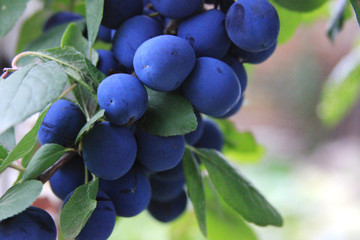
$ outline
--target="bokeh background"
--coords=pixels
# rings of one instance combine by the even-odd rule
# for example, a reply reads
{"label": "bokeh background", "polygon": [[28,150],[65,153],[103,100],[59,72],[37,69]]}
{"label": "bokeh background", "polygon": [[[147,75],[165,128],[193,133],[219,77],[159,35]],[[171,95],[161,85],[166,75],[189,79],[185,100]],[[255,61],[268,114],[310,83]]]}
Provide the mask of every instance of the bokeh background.
{"label": "bokeh background", "polygon": [[[225,220],[219,216],[210,216],[209,231],[215,231],[213,239],[254,239],[277,240],[281,239],[302,240],[308,239],[325,240],[355,240],[360,239],[360,113],[360,102],[358,101],[347,116],[335,127],[330,128],[324,125],[318,117],[318,108],[323,85],[338,62],[359,43],[360,29],[354,17],[347,21],[343,29],[333,42],[325,35],[329,17],[329,7],[333,6],[329,4],[312,13],[301,14],[302,19],[311,19],[311,21],[298,21],[299,26],[290,40],[279,46],[271,58],[260,65],[248,67],[249,81],[245,104],[239,113],[230,119],[239,131],[251,131],[259,143],[266,148],[264,156],[261,160],[248,159],[236,162],[240,170],[267,198],[283,215],[286,224],[281,228],[270,227],[260,228],[250,224],[250,229],[237,217],[228,212],[229,217]],[[167,239],[204,239],[198,229],[194,214],[189,206],[189,211],[178,220],[170,224],[163,224],[153,221],[146,212],[132,219],[120,219],[110,240],[123,239],[129,240],[154,239],[158,240]],[[9,66],[14,55],[21,21],[16,28],[0,41],[0,67]],[[35,204],[47,209],[56,220],[61,203],[46,186],[41,197]],[[0,176],[0,195],[4,192],[14,179],[14,174],[11,169]],[[36,115],[15,129],[18,140],[30,129],[36,118]],[[22,20],[28,17],[41,6],[41,2],[32,0]],[[291,25],[293,19],[290,15],[289,19],[283,20],[285,28]]]}

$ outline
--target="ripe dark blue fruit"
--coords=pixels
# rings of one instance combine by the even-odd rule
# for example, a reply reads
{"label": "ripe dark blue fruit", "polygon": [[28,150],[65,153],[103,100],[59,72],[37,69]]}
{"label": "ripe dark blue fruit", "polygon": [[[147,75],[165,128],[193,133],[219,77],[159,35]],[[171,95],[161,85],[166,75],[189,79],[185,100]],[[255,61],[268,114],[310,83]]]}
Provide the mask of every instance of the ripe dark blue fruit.
{"label": "ripe dark blue fruit", "polygon": [[156,219],[159,221],[164,222],[169,222],[174,220],[178,217],[185,211],[187,203],[187,198],[186,194],[183,190],[176,198],[167,202],[160,202],[153,200],[151,200],[149,205],[148,208],[149,213]]}
{"label": "ripe dark blue fruit", "polygon": [[185,135],[185,139],[188,144],[192,145],[198,141],[203,131],[203,123],[202,118],[199,112],[196,111],[195,113],[197,120],[197,126],[196,130],[192,132]]}
{"label": "ripe dark blue fruit", "polygon": [[50,108],[45,116],[38,132],[38,136],[40,144],[43,145],[47,143],[55,143],[61,145],[65,147],[72,145],[74,143],[78,133],[86,122],[85,116],[77,105],[69,101],[64,99],[60,99],[53,104]]}
{"label": "ripe dark blue fruit", "polygon": [[244,50],[241,49],[236,46],[232,46],[230,50],[230,53],[238,58],[240,58],[242,62],[254,64],[258,64],[263,62],[269,58],[274,52],[277,46],[277,42],[275,42],[270,48],[263,51],[257,52],[251,52]]}
{"label": "ripe dark blue fruit", "polygon": [[136,51],[141,44],[147,40],[151,38],[162,34],[163,32],[161,25],[155,20],[150,17],[144,15],[140,15],[131,18],[125,21],[116,32],[113,41],[113,46],[112,50],[120,64],[129,69],[133,69],[133,59]]}
{"label": "ripe dark blue fruit", "polygon": [[97,38],[104,42],[110,43],[112,39],[111,34],[112,29],[106,27],[102,25],[100,25],[98,33]]}
{"label": "ripe dark blue fruit", "polygon": [[103,73],[108,76],[115,73],[121,72],[122,69],[121,69],[119,64],[116,59],[114,55],[111,51],[101,49],[97,50],[97,51],[99,55],[99,59],[97,64],[97,68]]}
{"label": "ripe dark blue fruit", "polygon": [[160,91],[171,91],[177,89],[191,72],[196,62],[196,57],[193,49],[187,41],[178,37],[170,35],[165,35],[152,38],[144,42],[137,50],[134,57],[134,62],[133,62],[135,71],[139,79],[147,86],[152,89]]}
{"label": "ripe dark blue fruit", "polygon": [[183,189],[185,182],[185,178],[173,179],[169,179],[163,180],[156,177],[150,176],[151,190],[151,199],[160,202],[167,202],[176,198],[183,190]]}
{"label": "ripe dark blue fruit", "polygon": [[220,117],[222,118],[228,118],[234,115],[239,111],[243,104],[244,96],[243,94],[242,96],[239,100],[237,104],[228,112],[224,115]]}
{"label": "ripe dark blue fruit", "polygon": [[100,189],[107,193],[113,201],[116,211],[116,215],[124,217],[131,217],[136,215],[146,209],[150,201],[151,195],[151,190],[150,183],[147,177],[143,171],[136,168],[132,168],[127,174],[120,178],[114,181],[108,181],[101,179],[100,182]]}
{"label": "ripe dark blue fruit", "polygon": [[153,135],[144,131],[145,130],[137,129],[135,133],[138,145],[138,152],[137,159],[144,165],[151,170],[156,172],[163,171],[173,168],[180,162],[183,156],[185,149],[185,140],[184,136],[178,136],[162,137]]}
{"label": "ripe dark blue fruit", "polygon": [[234,71],[237,76],[241,86],[242,94],[243,94],[247,86],[247,74],[245,69],[242,63],[240,63],[238,59],[235,58],[230,55],[227,55],[221,60],[230,66]]}
{"label": "ripe dark blue fruit", "polygon": [[105,110],[105,115],[111,123],[119,126],[132,123],[139,119],[145,112],[148,104],[148,96],[145,88],[137,78],[131,75],[127,74],[113,74],[102,81],[99,86],[97,91],[98,101],[101,108]]}
{"label": "ripe dark blue fruit", "polygon": [[56,227],[54,222],[51,216],[45,211],[39,208],[35,207],[29,207],[24,211],[14,216],[4,220],[0,222],[0,240],[37,240],[42,239],[51,240],[55,240],[57,235],[56,231]]}
{"label": "ripe dark blue fruit", "polygon": [[182,179],[185,180],[183,165],[182,161],[180,161],[175,167],[165,171],[157,172],[152,174],[152,178],[155,178],[163,181],[167,181],[170,180],[170,181]]}
{"label": "ripe dark blue fruit", "polygon": [[204,130],[202,135],[199,140],[195,145],[195,147],[200,148],[207,148],[214,149],[220,151],[221,151],[224,144],[224,138],[222,133],[220,129],[215,122],[212,121],[208,119],[204,119]]}
{"label": "ripe dark blue fruit", "polygon": [[[116,217],[115,208],[109,196],[100,190],[99,191],[96,198],[97,204],[95,209],[85,225],[79,234],[75,239],[78,240],[106,240],[111,234],[114,228],[115,224]],[[64,205],[68,201],[72,194],[72,193],[65,198]]]}
{"label": "ripe dark blue fruit", "polygon": [[65,23],[69,23],[78,20],[83,19],[83,16],[80,15],[72,12],[68,12],[62,11],[64,12],[60,12],[56,13],[49,18],[45,23],[43,27],[43,32],[45,32],[52,28]]}
{"label": "ripe dark blue fruit", "polygon": [[199,112],[216,117],[224,115],[227,112],[236,104],[241,95],[241,89],[239,81],[233,69],[225,63],[217,59],[206,57],[197,58],[196,66],[188,78],[183,85],[183,94],[193,105]]}
{"label": "ripe dark blue fruit", "polygon": [[188,17],[194,13],[198,10],[200,10],[202,5],[202,0],[180,0],[182,1],[176,0],[150,0],[153,5],[154,9],[158,11],[163,16],[176,19],[180,19]]}
{"label": "ripe dark blue fruit", "polygon": [[226,21],[225,23],[227,32],[232,42],[240,48],[249,51],[256,52],[263,51],[271,47],[276,42],[279,32],[280,23],[279,22],[279,18],[276,10],[270,2],[266,0],[239,0],[232,5],[229,9],[226,16]]}
{"label": "ripe dark blue fruit", "polygon": [[184,21],[179,25],[178,32],[178,36],[187,40],[193,47],[197,56],[199,57],[206,56],[216,58],[221,58],[225,56],[231,45],[231,42],[227,34],[224,24],[225,14],[219,10],[213,9],[214,10],[207,11],[203,13],[190,18]]}
{"label": "ripe dark blue fruit", "polygon": [[65,199],[67,195],[76,189],[80,185],[84,184],[85,176],[85,169],[84,162],[81,157],[78,155],[72,159],[67,163],[50,178],[50,184],[53,191],[55,195],[61,199]]}
{"label": "ripe dark blue fruit", "polygon": [[82,152],[85,163],[88,169],[97,176],[107,180],[114,180],[119,178],[126,174],[131,168],[135,161],[137,149],[136,141],[132,132],[128,128],[112,125],[108,122],[102,122],[90,130],[83,138],[83,148]]}
{"label": "ripe dark blue fruit", "polygon": [[123,22],[127,19],[137,15],[141,14],[143,9],[143,1],[141,0],[105,0],[104,2],[104,6],[102,22],[101,23],[108,28],[117,29],[121,24]]}

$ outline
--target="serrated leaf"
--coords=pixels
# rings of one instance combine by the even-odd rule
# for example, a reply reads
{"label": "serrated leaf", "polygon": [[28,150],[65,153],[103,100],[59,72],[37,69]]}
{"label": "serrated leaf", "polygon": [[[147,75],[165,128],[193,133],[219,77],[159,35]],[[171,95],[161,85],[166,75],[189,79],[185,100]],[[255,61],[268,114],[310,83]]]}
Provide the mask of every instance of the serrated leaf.
{"label": "serrated leaf", "polygon": [[14,128],[12,127],[7,130],[0,135],[0,145],[1,145],[8,151],[10,151],[14,149],[16,145],[15,136]]}
{"label": "serrated leaf", "polygon": [[95,122],[104,116],[105,110],[101,110],[95,114],[82,128],[78,134],[76,139],[75,143],[78,143],[84,133],[88,131],[93,126]]}
{"label": "serrated leaf", "polygon": [[318,109],[318,114],[323,123],[329,126],[336,126],[349,112],[352,109],[360,95],[360,47],[358,47],[342,59],[333,70],[328,79],[323,87],[321,99]]}
{"label": "serrated leaf", "polygon": [[348,2],[347,0],[338,0],[334,7],[333,6],[332,12],[327,28],[327,34],[330,39],[330,40],[334,41],[338,33],[342,30],[345,20],[351,16],[351,14],[349,14],[347,10]]}
{"label": "serrated leaf", "polygon": [[28,0],[15,0],[17,1],[9,0],[0,0],[0,37],[2,37],[6,35],[12,28],[23,13],[26,7]]}
{"label": "serrated leaf", "polygon": [[251,132],[239,132],[236,128],[233,123],[228,120],[216,120],[225,137],[225,144],[223,148],[223,153],[231,160],[238,162],[255,162],[261,160],[265,153],[265,147],[259,144]]}
{"label": "serrated leaf", "polygon": [[[87,58],[89,58],[90,54],[89,42],[83,37],[82,33],[75,23],[70,23],[72,24],[69,24],[63,36],[61,41],[61,45],[62,47],[69,46],[74,48],[81,53]],[[98,60],[98,54],[96,51],[92,51],[91,58],[91,63],[96,64]]]}
{"label": "serrated leaf", "polygon": [[30,161],[24,173],[23,174],[23,181],[33,179],[37,177],[44,171],[54,164],[65,152],[69,151],[69,149],[67,149],[60,145],[51,143],[52,144],[46,144],[40,147],[40,149],[38,150]]}
{"label": "serrated leaf", "polygon": [[204,188],[201,172],[196,160],[191,152],[186,148],[182,161],[186,180],[186,184],[189,197],[193,205],[195,211],[199,226],[201,231],[205,237],[207,236],[206,219],[206,206]]}
{"label": "serrated leaf", "polygon": [[57,99],[57,98],[62,92],[68,79],[60,66],[55,62],[52,61],[35,65],[29,65],[18,70],[5,80],[0,81],[0,111],[2,115],[0,119],[0,133],[17,124],[34,114],[42,110],[51,102]]}
{"label": "serrated leaf", "polygon": [[0,222],[3,220],[13,216],[23,211],[29,207],[36,199],[40,194],[42,190],[43,185],[40,181],[34,180],[29,180],[31,181],[26,181],[15,185],[8,190],[0,199]]}
{"label": "serrated leaf", "polygon": [[86,19],[88,36],[89,44],[89,49],[94,45],[98,32],[101,21],[103,16],[103,12],[104,0],[87,0],[85,1],[86,5]]}
{"label": "serrated leaf", "polygon": [[34,147],[35,143],[36,143],[37,133],[44,118],[49,108],[49,105],[40,115],[36,122],[34,126],[20,141],[16,146],[10,153],[0,167],[0,173],[6,169],[11,163],[25,156],[31,152]]}
{"label": "serrated leaf", "polygon": [[239,172],[228,163],[222,154],[214,150],[208,149],[197,149],[195,152],[205,166],[209,174],[211,180],[219,194],[229,206],[241,215],[246,220],[260,226],[265,226],[269,225],[278,226],[282,226],[283,222],[282,218],[276,210],[243,176],[241,176]]}
{"label": "serrated leaf", "polygon": [[195,130],[197,126],[197,121],[191,103],[186,99],[178,94],[170,92],[160,92],[149,89],[147,89],[148,94],[149,98],[149,104],[147,109],[144,115],[138,122],[140,126],[150,133],[154,135],[163,136],[168,137],[166,136],[184,135]]}
{"label": "serrated leaf", "polygon": [[292,11],[305,12],[313,11],[314,10],[320,7],[328,1],[329,0],[301,0],[303,1],[295,0],[272,0],[281,6],[288,9]]}
{"label": "serrated leaf", "polygon": [[358,0],[350,0],[352,6],[355,12],[357,19],[357,20],[360,26],[360,1]]}
{"label": "serrated leaf", "polygon": [[96,179],[87,184],[85,184],[75,189],[74,193],[72,195],[68,201],[64,206],[61,212],[60,217],[60,226],[64,239],[74,239],[80,232],[95,209],[97,204],[96,199],[98,188],[98,179]]}

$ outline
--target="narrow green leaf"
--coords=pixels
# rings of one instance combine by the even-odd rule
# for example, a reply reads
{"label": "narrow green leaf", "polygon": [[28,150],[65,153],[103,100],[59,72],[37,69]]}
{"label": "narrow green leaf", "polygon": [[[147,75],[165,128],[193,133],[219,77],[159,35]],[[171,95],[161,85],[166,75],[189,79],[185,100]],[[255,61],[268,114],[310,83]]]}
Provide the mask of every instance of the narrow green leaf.
{"label": "narrow green leaf", "polygon": [[182,159],[183,164],[186,181],[187,191],[194,208],[200,229],[204,236],[207,237],[206,218],[206,206],[204,188],[201,172],[196,160],[191,151],[186,149],[184,154],[183,161]]}
{"label": "narrow green leaf", "polygon": [[15,0],[17,1],[9,0],[0,0],[0,37],[2,37],[6,35],[12,28],[23,13],[26,7],[28,0]]}
{"label": "narrow green leaf", "polygon": [[1,145],[8,151],[10,151],[14,149],[16,145],[15,136],[14,128],[12,127],[7,130],[0,135],[0,145]]}
{"label": "narrow green leaf", "polygon": [[[62,39],[61,44],[62,47],[69,46],[74,48],[81,53],[87,58],[91,55],[90,54],[89,44],[88,40],[83,37],[82,33],[78,27],[75,23],[70,23],[72,24],[69,24],[64,34]],[[98,59],[98,54],[96,51],[92,51],[91,58],[91,62],[95,64],[97,63]]]}
{"label": "narrow green leaf", "polygon": [[89,130],[94,124],[95,122],[104,116],[105,110],[101,110],[95,114],[82,128],[78,134],[76,139],[75,143],[78,143],[80,140],[83,134]]}
{"label": "narrow green leaf", "polygon": [[186,99],[178,94],[169,92],[158,92],[147,88],[149,99],[149,104],[145,114],[138,122],[139,125],[147,131],[152,134],[160,136],[166,136],[183,135],[195,130],[197,126],[197,121],[191,103]]}
{"label": "narrow green leaf", "polygon": [[292,11],[305,12],[313,11],[314,10],[320,7],[328,1],[329,0],[301,0],[303,1],[295,0],[272,0],[281,6],[288,9]]}
{"label": "narrow green leaf", "polygon": [[29,117],[33,114],[42,110],[51,102],[55,100],[62,92],[68,79],[61,66],[55,62],[51,61],[35,65],[29,65],[18,70],[5,80],[0,81],[0,111],[2,115],[0,119],[0,133],[17,124]]}
{"label": "narrow green leaf", "polygon": [[23,181],[33,179],[37,177],[44,171],[54,164],[65,152],[69,150],[60,145],[56,144],[46,144],[40,147],[40,148],[35,154],[29,163],[23,175]]}
{"label": "narrow green leaf", "polygon": [[357,19],[357,20],[360,25],[360,0],[350,0],[352,6],[355,12]]}
{"label": "narrow green leaf", "polygon": [[222,154],[214,150],[206,149],[199,149],[195,151],[196,154],[204,164],[209,174],[211,180],[219,194],[229,206],[239,213],[246,220],[260,226],[274,225],[275,226],[282,226],[283,222],[282,218],[276,210],[243,176],[241,176],[239,172],[228,163]]}
{"label": "narrow green leaf", "polygon": [[21,165],[26,168],[28,165],[30,161],[34,155],[39,145],[39,144],[38,140],[36,140],[32,147],[27,154],[23,157],[21,161]]}
{"label": "narrow green leaf", "polygon": [[333,70],[323,88],[320,103],[318,107],[318,114],[323,123],[329,126],[335,126],[346,116],[355,104],[360,95],[360,47],[358,47],[342,59]]}
{"label": "narrow green leaf", "polygon": [[97,204],[96,199],[97,192],[98,188],[98,179],[94,180],[77,188],[63,208],[60,215],[60,226],[64,239],[74,239],[80,232],[95,209]]}
{"label": "narrow green leaf", "polygon": [[351,16],[346,10],[348,10],[347,5],[348,7],[348,0],[338,0],[337,2],[332,9],[332,13],[327,28],[327,34],[330,39],[330,40],[334,41],[338,33],[342,30],[345,20]]}
{"label": "narrow green leaf", "polygon": [[26,181],[15,185],[8,190],[0,199],[0,221],[4,220],[17,214],[23,211],[29,207],[36,199],[40,194],[42,190],[43,185],[40,181],[34,180],[29,180],[31,181]]}
{"label": "narrow green leaf", "polygon": [[7,157],[8,153],[6,149],[2,146],[0,144],[0,160],[2,161]]}
{"label": "narrow green leaf", "polygon": [[86,19],[88,36],[89,44],[89,49],[94,45],[98,32],[101,21],[103,16],[103,12],[104,0],[86,0]]}
{"label": "narrow green leaf", "polygon": [[49,108],[49,105],[41,114],[37,120],[34,126],[21,140],[7,157],[0,167],[0,173],[6,169],[11,163],[25,156],[30,152],[31,152],[34,147],[35,143],[36,143],[37,133],[44,118]]}

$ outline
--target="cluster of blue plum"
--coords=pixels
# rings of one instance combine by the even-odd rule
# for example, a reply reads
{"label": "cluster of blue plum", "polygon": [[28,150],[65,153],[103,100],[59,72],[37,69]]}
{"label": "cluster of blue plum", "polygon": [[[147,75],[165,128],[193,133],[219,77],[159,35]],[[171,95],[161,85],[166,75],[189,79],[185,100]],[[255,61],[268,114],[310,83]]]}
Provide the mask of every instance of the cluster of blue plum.
{"label": "cluster of blue plum", "polygon": [[[112,233],[116,216],[125,217],[132,217],[146,209],[156,219],[162,222],[170,222],[182,214],[187,207],[187,196],[184,189],[185,181],[182,159],[186,144],[199,148],[209,148],[221,151],[224,144],[223,135],[216,123],[205,115],[215,118],[226,118],[232,116],[241,108],[247,83],[247,76],[243,63],[257,64],[266,60],[275,51],[279,29],[279,19],[275,9],[268,0],[205,0],[204,4],[202,0],[105,0],[103,17],[98,36],[98,40],[112,43],[112,50],[97,50],[99,55],[98,69],[108,76],[100,84],[97,90],[98,103],[100,108],[105,110],[105,117],[99,120],[82,138],[78,155],[68,162],[50,178],[50,182],[53,192],[66,203],[75,189],[94,175],[100,178],[96,209],[76,239],[105,239]],[[196,130],[185,135],[164,137],[151,134],[137,125],[147,110],[149,99],[146,89],[183,95],[193,106],[198,124]],[[60,99],[51,106],[42,123],[38,133],[40,144],[56,143],[66,147],[74,146],[77,135],[86,122],[85,117],[78,105],[66,99]],[[44,26],[44,32],[57,25],[82,19],[82,16],[67,12],[60,12],[51,17]],[[30,217],[28,211],[35,211],[31,208],[20,214],[24,219]],[[8,223],[0,222],[0,234],[3,234],[3,225]],[[20,221],[16,216],[7,221]],[[35,239],[53,239],[40,237]]]}

